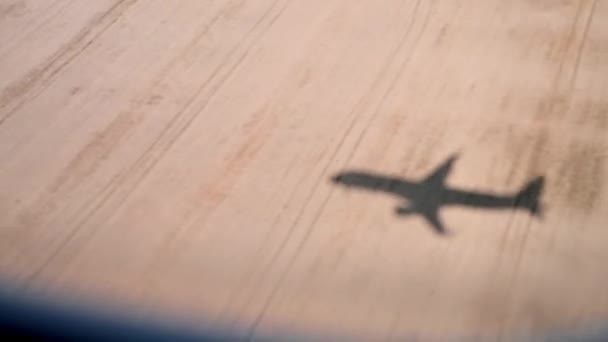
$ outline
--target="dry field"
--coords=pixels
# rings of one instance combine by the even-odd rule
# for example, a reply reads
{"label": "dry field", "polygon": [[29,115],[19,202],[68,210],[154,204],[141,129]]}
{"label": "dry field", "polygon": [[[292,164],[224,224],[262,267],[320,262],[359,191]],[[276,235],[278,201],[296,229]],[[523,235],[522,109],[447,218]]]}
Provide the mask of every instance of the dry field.
{"label": "dry field", "polygon": [[608,1],[598,0],[93,0],[1,0],[0,11],[0,278],[13,293],[94,299],[151,315],[166,314],[199,324],[235,329],[246,336],[296,331],[324,336],[353,336],[365,340],[481,336],[507,339],[530,334],[591,329],[608,321]]}

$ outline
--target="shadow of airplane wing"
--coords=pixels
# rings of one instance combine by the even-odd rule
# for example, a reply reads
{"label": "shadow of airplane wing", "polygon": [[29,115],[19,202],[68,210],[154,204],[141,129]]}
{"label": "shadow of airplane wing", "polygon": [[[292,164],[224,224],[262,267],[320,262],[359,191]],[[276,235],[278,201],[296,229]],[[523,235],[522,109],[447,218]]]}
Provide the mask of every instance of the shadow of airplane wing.
{"label": "shadow of airplane wing", "polygon": [[444,163],[437,167],[430,175],[425,178],[422,182],[429,185],[442,186],[445,184],[445,181],[452,169],[454,163],[458,157],[457,155],[453,155],[444,162]]}
{"label": "shadow of airplane wing", "polygon": [[419,215],[424,217],[427,221],[433,228],[435,232],[442,235],[447,233],[446,229],[439,217],[439,207],[434,207],[424,206],[421,208],[419,208],[414,204],[407,207],[398,207],[396,210],[396,214],[401,216],[412,215]]}

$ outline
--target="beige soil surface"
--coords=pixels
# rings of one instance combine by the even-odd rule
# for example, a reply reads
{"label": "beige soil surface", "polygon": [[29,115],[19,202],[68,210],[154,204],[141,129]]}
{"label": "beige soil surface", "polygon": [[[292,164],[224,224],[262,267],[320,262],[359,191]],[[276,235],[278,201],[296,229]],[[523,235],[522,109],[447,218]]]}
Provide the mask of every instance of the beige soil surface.
{"label": "beige soil surface", "polygon": [[[481,335],[508,338],[521,334],[583,329],[607,322],[608,318],[608,0],[497,0],[431,1],[381,0],[2,0],[0,10],[0,278],[21,293],[62,294],[71,298],[93,298],[154,314],[162,312],[193,321],[260,334],[284,330],[350,336],[371,340],[417,336],[423,338]],[[459,156],[446,180],[446,188],[506,196],[515,193],[535,177],[544,177],[543,216],[534,217],[526,207],[481,208],[479,199],[441,207],[440,218],[450,234],[438,235],[422,215],[397,216],[394,208],[406,202],[390,194],[332,184],[332,177],[341,172],[356,170],[417,181],[424,178],[456,152]],[[434,188],[424,193],[423,205],[448,198]]]}

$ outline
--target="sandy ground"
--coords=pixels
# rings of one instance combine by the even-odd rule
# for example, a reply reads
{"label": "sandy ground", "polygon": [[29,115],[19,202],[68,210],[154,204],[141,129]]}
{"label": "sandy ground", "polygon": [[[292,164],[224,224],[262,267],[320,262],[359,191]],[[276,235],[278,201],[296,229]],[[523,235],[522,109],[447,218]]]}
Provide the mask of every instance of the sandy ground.
{"label": "sandy ground", "polygon": [[[412,337],[429,338],[475,335],[508,338],[522,334],[581,329],[606,323],[608,313],[608,0],[467,0],[463,1],[347,0],[3,0],[0,9],[0,278],[19,292],[99,299],[152,314],[161,312],[254,335],[276,331],[298,331],[355,336],[369,340]],[[474,199],[440,207],[439,216],[449,234],[439,235],[421,214],[397,216],[394,208],[405,202],[390,193],[332,183],[333,175],[354,170],[415,181],[424,179],[457,152],[459,157],[445,178],[445,188],[510,197],[536,177],[544,177],[542,216],[534,216],[525,206],[485,208]],[[427,206],[447,198],[442,191],[432,188],[413,194]]]}

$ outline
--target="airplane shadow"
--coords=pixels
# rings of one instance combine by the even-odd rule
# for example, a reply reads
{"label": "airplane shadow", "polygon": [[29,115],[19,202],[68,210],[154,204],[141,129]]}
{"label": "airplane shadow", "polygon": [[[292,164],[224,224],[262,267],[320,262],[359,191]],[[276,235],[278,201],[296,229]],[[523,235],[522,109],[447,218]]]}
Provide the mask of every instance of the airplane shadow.
{"label": "airplane shadow", "polygon": [[526,210],[533,216],[542,217],[542,209],[540,201],[545,181],[543,176],[535,177],[515,193],[502,195],[450,188],[446,186],[446,179],[451,171],[458,156],[454,155],[449,158],[428,176],[423,179],[414,181],[391,176],[362,171],[348,171],[339,173],[331,179],[334,184],[350,187],[359,188],[369,191],[386,193],[406,201],[406,205],[395,208],[395,212],[398,216],[417,215],[424,217],[437,234],[446,234],[447,231],[439,215],[440,209],[445,206],[460,206],[484,209],[509,210]]}

